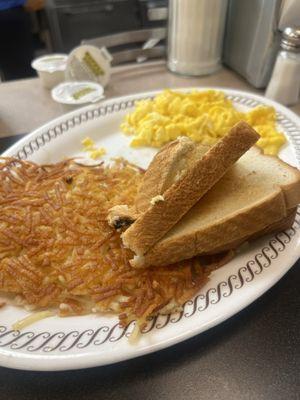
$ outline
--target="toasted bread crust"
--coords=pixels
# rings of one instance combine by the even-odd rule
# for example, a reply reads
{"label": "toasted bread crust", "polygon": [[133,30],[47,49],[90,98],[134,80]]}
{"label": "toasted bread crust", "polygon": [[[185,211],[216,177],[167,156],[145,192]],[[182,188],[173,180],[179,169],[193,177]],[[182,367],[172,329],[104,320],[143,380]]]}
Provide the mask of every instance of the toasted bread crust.
{"label": "toasted bread crust", "polygon": [[144,212],[149,208],[151,199],[157,195],[161,195],[173,184],[174,176],[178,168],[180,161],[190,156],[195,149],[197,144],[185,136],[165,145],[160,152],[156,154],[149,166],[144,176],[143,181],[139,189],[135,202],[135,207],[138,213]]}
{"label": "toasted bread crust", "polygon": [[111,208],[110,208],[109,212],[107,216],[107,220],[108,224],[116,229],[120,229],[128,226],[136,220],[137,216],[137,215],[136,211],[134,207],[130,207],[130,208],[126,205],[118,205]]}
{"label": "toasted bread crust", "polygon": [[215,222],[202,229],[201,232],[195,231],[182,236],[163,240],[157,243],[144,255],[141,263],[136,262],[131,264],[135,267],[148,266],[154,265],[157,266],[171,264],[198,255],[213,254],[233,248],[253,235],[285,217],[286,217],[286,210],[284,196],[281,190],[278,190],[256,204],[232,214],[231,216]]}
{"label": "toasted bread crust", "polygon": [[[282,188],[284,194],[285,202],[287,210],[289,210],[295,208],[299,204],[300,200],[300,173],[299,169],[288,164],[276,156],[272,155],[265,155],[264,153],[264,157],[272,159],[274,159],[292,174],[294,175],[294,181],[284,185]],[[257,148],[261,154],[263,154],[263,150],[261,148],[257,147]]]}
{"label": "toasted bread crust", "polygon": [[235,249],[246,241],[252,241],[261,237],[269,234],[273,234],[279,232],[289,229],[293,225],[295,218],[297,208],[294,208],[290,210],[289,209],[286,216],[280,220],[275,222],[263,229],[256,232],[248,237],[243,238],[233,241],[226,243],[226,244],[214,249],[210,254],[214,254],[224,252],[222,251],[227,251],[231,249]]}
{"label": "toasted bread crust", "polygon": [[279,221],[277,221],[268,226],[262,230],[259,231],[249,237],[248,240],[254,240],[261,237],[265,235],[276,233],[291,228],[295,220],[296,215],[297,211],[297,207],[292,209],[288,210],[286,217],[285,217]]}
{"label": "toasted bread crust", "polygon": [[165,145],[155,156],[151,162],[143,178],[142,184],[139,189],[133,206],[129,207],[125,205],[119,205],[112,207],[109,211],[107,218],[109,225],[116,228],[128,226],[136,220],[140,214],[146,211],[157,197],[162,195],[173,183],[180,172],[189,167],[189,164],[193,162],[195,157],[202,157],[209,148],[208,146],[197,144],[187,137],[181,137],[176,140]]}
{"label": "toasted bread crust", "polygon": [[233,127],[227,135],[208,151],[207,151],[203,157],[196,161],[192,167],[187,170],[181,178],[173,183],[164,193],[164,201],[153,204],[142,214],[138,218],[122,235],[124,245],[132,250],[138,255],[143,255],[157,242],[161,239],[164,235],[225,173],[258,139],[259,135],[246,122],[240,122]]}

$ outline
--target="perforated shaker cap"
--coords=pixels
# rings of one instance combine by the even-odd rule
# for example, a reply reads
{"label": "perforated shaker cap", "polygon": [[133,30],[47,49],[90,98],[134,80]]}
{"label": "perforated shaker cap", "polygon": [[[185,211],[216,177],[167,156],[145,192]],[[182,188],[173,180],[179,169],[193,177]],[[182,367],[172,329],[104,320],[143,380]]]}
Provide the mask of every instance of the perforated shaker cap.
{"label": "perforated shaker cap", "polygon": [[286,28],[285,28],[282,34],[281,44],[281,48],[287,50],[296,52],[300,52],[300,27],[288,27]]}

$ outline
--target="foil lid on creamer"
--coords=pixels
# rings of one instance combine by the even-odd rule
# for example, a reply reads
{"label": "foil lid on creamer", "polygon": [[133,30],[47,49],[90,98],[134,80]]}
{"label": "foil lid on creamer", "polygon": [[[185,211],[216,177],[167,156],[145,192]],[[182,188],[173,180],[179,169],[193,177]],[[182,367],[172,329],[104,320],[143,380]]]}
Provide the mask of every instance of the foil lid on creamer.
{"label": "foil lid on creamer", "polygon": [[35,70],[44,72],[48,72],[52,73],[58,71],[64,71],[66,68],[68,56],[65,54],[50,54],[38,58],[34,60],[33,61],[31,65]]}
{"label": "foil lid on creamer", "polygon": [[73,81],[90,81],[100,83],[104,88],[110,80],[111,70],[111,63],[112,57],[105,47],[100,49],[94,46],[88,45],[83,45],[76,48],[70,53],[67,64],[66,73],[66,79]]}

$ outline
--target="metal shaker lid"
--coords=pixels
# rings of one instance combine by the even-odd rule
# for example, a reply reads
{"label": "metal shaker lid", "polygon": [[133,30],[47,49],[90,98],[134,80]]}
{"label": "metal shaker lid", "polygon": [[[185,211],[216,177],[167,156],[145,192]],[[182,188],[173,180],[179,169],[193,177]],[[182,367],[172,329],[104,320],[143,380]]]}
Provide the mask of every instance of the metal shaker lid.
{"label": "metal shaker lid", "polygon": [[281,48],[287,50],[296,52],[300,52],[300,27],[288,27],[286,28],[285,28],[282,34],[281,44]]}

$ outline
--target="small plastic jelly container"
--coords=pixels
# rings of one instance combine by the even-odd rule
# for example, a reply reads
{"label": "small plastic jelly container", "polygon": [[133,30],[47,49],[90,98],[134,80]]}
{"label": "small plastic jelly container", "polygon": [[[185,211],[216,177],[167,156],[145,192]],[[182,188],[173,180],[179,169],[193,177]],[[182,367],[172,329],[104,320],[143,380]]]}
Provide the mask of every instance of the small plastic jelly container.
{"label": "small plastic jelly container", "polygon": [[33,60],[31,64],[32,68],[36,70],[38,75],[40,78],[43,86],[48,89],[51,89],[59,84],[65,80],[65,73],[68,57],[68,55],[64,54],[50,54],[38,58]]}
{"label": "small plastic jelly container", "polygon": [[63,110],[67,111],[93,103],[94,103],[104,98],[104,91],[103,87],[99,84],[94,82],[86,81],[69,81],[60,84],[52,89],[51,94],[53,100],[61,104]]}

